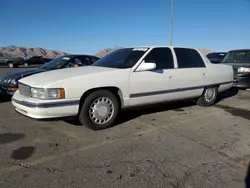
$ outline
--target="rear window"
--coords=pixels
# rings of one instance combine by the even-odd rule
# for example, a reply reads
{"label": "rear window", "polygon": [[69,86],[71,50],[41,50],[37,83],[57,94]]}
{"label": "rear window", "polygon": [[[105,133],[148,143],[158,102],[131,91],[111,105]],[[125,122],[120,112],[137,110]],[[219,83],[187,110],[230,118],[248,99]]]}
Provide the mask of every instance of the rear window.
{"label": "rear window", "polygon": [[227,54],[225,53],[211,53],[206,56],[211,59],[216,58],[225,58],[223,57]]}
{"label": "rear window", "polygon": [[217,55],[221,56],[225,56],[227,54],[225,53],[220,53]]}
{"label": "rear window", "polygon": [[209,58],[215,58],[217,56],[213,53],[211,53],[206,56]]}
{"label": "rear window", "polygon": [[248,51],[232,51],[228,52],[226,56],[224,58],[222,62],[225,63],[250,63],[250,50]]}

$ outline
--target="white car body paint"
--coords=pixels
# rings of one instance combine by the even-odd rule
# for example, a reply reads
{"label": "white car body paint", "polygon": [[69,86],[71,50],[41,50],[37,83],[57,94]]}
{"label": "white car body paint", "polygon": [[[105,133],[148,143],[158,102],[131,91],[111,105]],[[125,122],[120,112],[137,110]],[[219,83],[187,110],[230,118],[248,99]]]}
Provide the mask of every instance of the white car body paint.
{"label": "white car body paint", "polygon": [[[79,108],[79,102],[82,96],[86,91],[97,88],[110,87],[114,87],[118,88],[122,103],[122,108],[178,100],[192,98],[201,96],[206,86],[219,85],[219,93],[232,87],[233,83],[233,71],[232,66],[220,64],[213,64],[203,55],[196,49],[202,57],[206,67],[204,68],[178,68],[178,63],[173,48],[168,46],[155,46],[153,47],[136,47],[136,50],[142,50],[149,49],[138,61],[132,68],[122,69],[109,68],[93,66],[57,70],[36,74],[19,80],[20,83],[33,87],[42,88],[65,88],[65,99],[45,100],[23,96],[17,91],[12,98],[12,103],[17,111],[27,116],[38,119],[59,117],[72,116],[77,115]],[[136,72],[136,70],[148,53],[155,47],[169,47],[172,51],[174,62],[174,69],[167,69],[159,71],[144,71]],[[195,49],[193,48],[182,47],[189,49]]]}

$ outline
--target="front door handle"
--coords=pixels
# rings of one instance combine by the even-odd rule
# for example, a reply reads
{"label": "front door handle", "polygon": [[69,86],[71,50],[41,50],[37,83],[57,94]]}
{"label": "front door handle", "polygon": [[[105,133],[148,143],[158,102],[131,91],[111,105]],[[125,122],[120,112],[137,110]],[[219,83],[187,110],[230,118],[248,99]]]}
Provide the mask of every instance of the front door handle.
{"label": "front door handle", "polygon": [[170,79],[176,78],[173,76],[169,76],[169,80]]}
{"label": "front door handle", "polygon": [[207,73],[203,73],[202,75],[205,76],[207,76]]}

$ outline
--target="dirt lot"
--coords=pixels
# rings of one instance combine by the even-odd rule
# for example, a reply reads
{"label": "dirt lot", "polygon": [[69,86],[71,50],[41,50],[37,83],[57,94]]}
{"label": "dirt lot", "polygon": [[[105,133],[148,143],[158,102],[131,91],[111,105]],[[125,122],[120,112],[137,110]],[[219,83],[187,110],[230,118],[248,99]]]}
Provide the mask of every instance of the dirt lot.
{"label": "dirt lot", "polygon": [[[120,124],[109,129],[95,132],[81,126],[75,120],[61,121],[38,121],[27,118],[15,112],[10,102],[2,100],[0,104],[0,188],[25,188],[34,187],[59,188],[66,187],[83,188],[111,187],[166,188],[199,188],[207,188],[228,187],[237,188],[249,186],[250,174],[247,175],[250,159],[250,91],[231,91],[223,94],[224,99],[214,106],[207,108],[198,107],[189,102],[182,102],[151,107],[144,110],[134,110],[123,113],[119,120]],[[10,70],[1,68],[0,75]]]}

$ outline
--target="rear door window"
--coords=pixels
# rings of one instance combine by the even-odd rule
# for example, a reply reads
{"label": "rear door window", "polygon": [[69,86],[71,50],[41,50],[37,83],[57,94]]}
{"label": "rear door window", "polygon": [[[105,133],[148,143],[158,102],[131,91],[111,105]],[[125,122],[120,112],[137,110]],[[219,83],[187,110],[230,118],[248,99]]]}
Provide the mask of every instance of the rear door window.
{"label": "rear door window", "polygon": [[206,67],[203,60],[201,56],[197,51],[193,49],[181,48],[174,48],[175,53],[177,57],[178,67],[179,68],[202,68]]}

